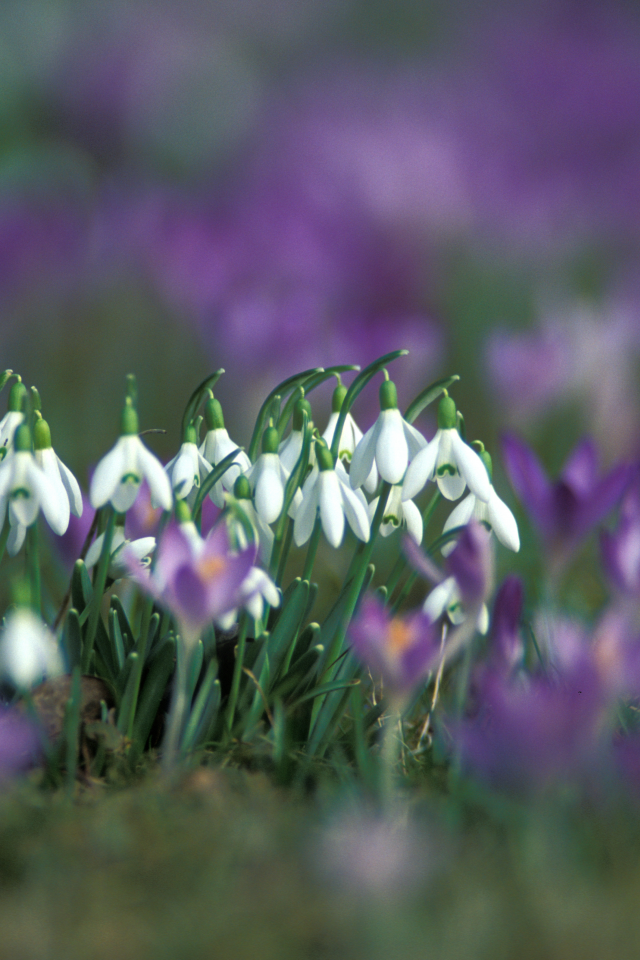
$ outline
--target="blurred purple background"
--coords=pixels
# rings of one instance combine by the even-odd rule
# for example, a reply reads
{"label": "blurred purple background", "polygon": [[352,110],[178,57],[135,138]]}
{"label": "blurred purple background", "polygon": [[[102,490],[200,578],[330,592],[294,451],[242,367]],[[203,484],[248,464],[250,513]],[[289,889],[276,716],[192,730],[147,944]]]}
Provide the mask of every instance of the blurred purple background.
{"label": "blurred purple background", "polygon": [[[232,435],[247,444],[258,403],[277,380],[307,366],[337,362],[361,363],[400,346],[412,351],[394,370],[403,404],[432,379],[454,371],[464,377],[456,394],[471,434],[492,443],[507,424],[547,447],[550,466],[560,465],[578,435],[594,434],[606,461],[637,454],[640,323],[636,270],[640,233],[640,16],[633,4],[576,3],[446,4],[271,0],[267,2],[85,2],[82,7],[60,0],[8,0],[0,9],[0,282],[4,363],[39,387],[58,453],[82,476],[114,439],[126,372],[138,374],[142,425],[169,431],[153,445],[166,459],[176,451],[180,413],[193,386],[215,367],[227,368],[218,390]],[[330,391],[318,395],[327,410]]]}

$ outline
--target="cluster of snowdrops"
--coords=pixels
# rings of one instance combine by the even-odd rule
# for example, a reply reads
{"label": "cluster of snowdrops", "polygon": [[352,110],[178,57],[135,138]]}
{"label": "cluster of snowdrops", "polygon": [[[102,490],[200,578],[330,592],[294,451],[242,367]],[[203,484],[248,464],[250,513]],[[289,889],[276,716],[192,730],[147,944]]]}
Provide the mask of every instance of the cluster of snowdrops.
{"label": "cluster of snowdrops", "polygon": [[[365,775],[374,756],[392,771],[423,761],[434,746],[453,770],[474,769],[487,778],[518,785],[581,769],[613,744],[629,770],[635,769],[635,723],[620,715],[640,690],[640,647],[630,627],[629,608],[612,603],[593,632],[548,610],[542,624],[523,614],[522,583],[509,575],[497,591],[491,616],[496,542],[517,553],[521,543],[514,515],[492,487],[492,460],[481,441],[466,442],[465,423],[449,393],[457,378],[452,376],[429,386],[402,413],[387,368],[405,352],[396,350],[362,370],[349,366],[307,370],[279,384],[263,402],[246,452],[230,439],[214,389],[220,370],[196,387],[182,415],[182,446],[165,467],[150,450],[138,424],[136,379],[128,378],[119,439],[93,470],[88,492],[94,520],[73,571],[68,594],[56,610],[41,581],[38,515],[60,536],[86,503],[74,474],[56,456],[38,392],[10,370],[1,379],[9,388],[8,411],[1,421],[0,512],[4,519],[0,549],[25,560],[0,637],[2,681],[28,706],[19,715],[9,706],[0,733],[16,750],[5,749],[7,770],[40,750],[50,767],[100,776],[114,750],[134,763],[148,747],[158,747],[164,769],[171,771],[209,749],[232,751],[240,744],[256,744],[283,770],[292,757],[350,759]],[[639,537],[640,515],[632,468],[624,465],[598,481],[592,446],[577,449],[562,478],[563,501],[531,451],[514,436],[504,444],[507,472],[534,519],[555,577],[577,541],[626,495],[619,530],[608,533],[604,551],[611,577],[629,578],[630,525]],[[314,620],[316,554],[323,536],[333,549],[351,551],[346,573],[321,623]],[[66,677],[64,724],[57,743],[38,729],[38,691]],[[155,536],[127,538],[127,516],[146,483],[152,507],[159,508]],[[78,750],[88,677],[104,683],[92,749]],[[379,378],[380,414],[363,434],[351,414],[352,402],[374,377]],[[318,386],[334,377],[332,412],[322,433],[316,428],[309,398]],[[429,440],[412,423],[431,405],[438,420]],[[438,512],[447,501],[458,501],[442,522]],[[419,588],[424,579],[419,607],[405,610]],[[299,576],[290,577],[292,550],[299,559]],[[383,558],[384,583],[373,565]]]}

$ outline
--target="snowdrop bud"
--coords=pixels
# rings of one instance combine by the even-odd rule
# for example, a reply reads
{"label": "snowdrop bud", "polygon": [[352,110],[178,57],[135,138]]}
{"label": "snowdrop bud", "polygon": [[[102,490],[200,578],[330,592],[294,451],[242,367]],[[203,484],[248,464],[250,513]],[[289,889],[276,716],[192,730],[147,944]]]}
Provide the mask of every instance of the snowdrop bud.
{"label": "snowdrop bud", "polygon": [[451,397],[447,394],[440,399],[438,410],[438,429],[457,429],[457,411],[455,403]]}
{"label": "snowdrop bud", "polygon": [[207,431],[221,429],[225,428],[223,412],[221,404],[216,398],[212,397],[206,403],[204,409],[204,418]]}
{"label": "snowdrop bud", "polygon": [[279,444],[279,438],[277,429],[270,425],[264,432],[262,439],[262,453],[277,453]]}
{"label": "snowdrop bud", "polygon": [[398,405],[397,398],[397,391],[394,381],[386,380],[381,383],[379,392],[380,406],[381,410],[397,409]]}
{"label": "snowdrop bud", "polygon": [[45,420],[40,418],[35,421],[33,432],[34,448],[38,450],[48,449],[52,447],[50,428]]}
{"label": "snowdrop bud", "polygon": [[247,500],[251,499],[251,489],[249,481],[245,475],[240,475],[235,482],[233,492],[235,498],[239,500]]}
{"label": "snowdrop bud", "polygon": [[316,454],[318,467],[322,471],[330,470],[334,469],[333,459],[330,451],[324,443],[318,442],[316,444]]}
{"label": "snowdrop bud", "polygon": [[341,382],[335,389],[332,396],[332,413],[339,413],[346,397],[348,390]]}
{"label": "snowdrop bud", "polygon": [[20,381],[18,381],[12,384],[9,394],[8,405],[8,412],[21,412],[23,409],[23,404],[27,394],[26,386]]}
{"label": "snowdrop bud", "polygon": [[308,422],[310,422],[312,418],[312,409],[310,403],[305,398],[301,398],[294,404],[292,430],[298,431],[302,430],[304,423],[303,413],[306,412]]}
{"label": "snowdrop bud", "polygon": [[133,405],[131,398],[127,397],[122,413],[121,422],[121,435],[137,435],[139,432],[139,424],[137,412]]}
{"label": "snowdrop bud", "polygon": [[14,439],[14,448],[16,452],[31,452],[32,444],[31,432],[27,424],[21,424],[16,431]]}

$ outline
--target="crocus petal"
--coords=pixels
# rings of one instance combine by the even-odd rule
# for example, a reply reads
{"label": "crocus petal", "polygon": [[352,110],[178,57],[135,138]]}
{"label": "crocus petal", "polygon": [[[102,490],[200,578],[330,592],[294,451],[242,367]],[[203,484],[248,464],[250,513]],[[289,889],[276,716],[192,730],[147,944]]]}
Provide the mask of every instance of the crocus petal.
{"label": "crocus petal", "polygon": [[551,486],[537,458],[529,448],[513,435],[506,435],[503,439],[502,447],[505,467],[513,488],[520,499],[545,534],[551,532],[550,527],[553,522],[552,495]]}

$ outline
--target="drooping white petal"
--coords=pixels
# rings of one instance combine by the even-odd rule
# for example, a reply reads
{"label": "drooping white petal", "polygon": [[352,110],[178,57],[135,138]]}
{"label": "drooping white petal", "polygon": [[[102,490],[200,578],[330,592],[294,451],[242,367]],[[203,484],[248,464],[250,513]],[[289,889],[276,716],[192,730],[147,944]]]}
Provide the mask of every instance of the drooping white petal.
{"label": "drooping white petal", "polygon": [[278,452],[281,462],[287,472],[290,474],[293,470],[301,454],[303,443],[303,435],[301,430],[292,430],[287,439],[280,444]]}
{"label": "drooping white petal", "polygon": [[515,552],[519,552],[520,542],[518,527],[514,515],[505,503],[500,499],[493,488],[487,504],[487,517],[495,534],[502,544]]}
{"label": "drooping white petal", "polygon": [[24,608],[19,608],[8,616],[0,641],[0,669],[18,689],[26,689],[38,682],[45,676],[53,676],[63,672],[63,664],[56,638],[31,610]]}
{"label": "drooping white petal", "polygon": [[165,469],[176,497],[183,499],[189,495],[193,486],[199,484],[200,475],[198,461],[198,452],[195,442],[184,442],[181,447],[178,456]]}
{"label": "drooping white petal", "polygon": [[[470,493],[453,510],[445,522],[443,529],[443,534],[459,526],[466,526],[475,514],[477,520],[483,519],[478,514],[476,508],[478,502],[475,494]],[[452,552],[457,542],[453,540],[442,546],[441,551],[443,556],[447,556]]]}
{"label": "drooping white petal", "polygon": [[457,593],[456,583],[454,577],[448,577],[440,583],[432,590],[424,601],[422,609],[425,614],[434,622],[446,611],[448,607],[455,598]]}
{"label": "drooping white petal", "polygon": [[94,509],[98,509],[108,502],[116,490],[125,472],[125,461],[127,449],[122,442],[126,438],[121,436],[114,446],[97,465],[92,477],[90,488],[90,502]]}
{"label": "drooping white petal", "polygon": [[284,503],[284,489],[283,474],[278,456],[274,453],[263,453],[259,459],[260,469],[251,475],[255,478],[255,491],[254,495],[256,509],[258,513],[266,523],[271,523],[278,519]]}
{"label": "drooping white petal", "polygon": [[139,438],[135,437],[137,441],[137,462],[141,473],[146,479],[149,486],[152,505],[161,507],[166,511],[171,509],[173,500],[171,485],[163,467],[159,460],[147,449]]}
{"label": "drooping white petal", "polygon": [[409,500],[403,503],[403,515],[407,527],[407,531],[414,541],[419,545],[422,543],[423,533],[423,519],[420,511],[413,501]]}
{"label": "drooping white petal", "polygon": [[64,463],[56,456],[61,479],[68,497],[71,511],[76,517],[81,517],[83,512],[83,503],[82,494],[78,483],[74,475]]}
{"label": "drooping white petal", "polygon": [[342,495],[342,504],[347,521],[356,536],[364,542],[368,542],[370,534],[370,526],[366,503],[364,497],[359,490],[355,491],[351,490],[346,484],[340,483],[340,491]]}
{"label": "drooping white petal", "polygon": [[10,529],[7,540],[7,551],[10,556],[15,556],[21,548],[24,542],[26,536],[27,528],[21,524],[17,524],[10,527]]}
{"label": "drooping white petal", "polygon": [[[85,565],[89,570],[98,562],[101,554],[105,535],[103,532],[92,542],[85,557]],[[111,545],[111,554],[125,543],[125,536],[123,527],[119,525],[114,528]]]}
{"label": "drooping white petal", "polygon": [[391,484],[397,484],[402,480],[407,468],[409,457],[409,451],[400,411],[396,408],[381,411],[379,418],[380,427],[376,442],[375,459],[378,470],[382,479]]}
{"label": "drooping white petal", "polygon": [[49,497],[43,495],[40,506],[52,530],[58,535],[64,534],[68,528],[70,517],[70,509],[69,498],[61,478],[58,461],[53,449],[49,447],[35,452],[33,466],[40,469],[50,483],[51,493]]}
{"label": "drooping white petal", "polygon": [[351,488],[356,489],[362,486],[369,476],[373,465],[376,452],[376,445],[380,423],[378,418],[374,424],[363,436],[355,450],[352,457],[349,475]]}
{"label": "drooping white petal", "polygon": [[318,505],[318,486],[317,482],[318,476],[317,474],[310,483],[311,477],[306,481],[301,503],[297,510],[294,522],[294,540],[297,546],[302,546],[311,536],[315,522]]}
{"label": "drooping white petal", "polygon": [[318,501],[323,531],[330,544],[335,548],[340,547],[344,534],[344,525],[345,521],[339,480],[334,470],[322,470],[319,475],[317,483],[318,491]]}
{"label": "drooping white petal", "polygon": [[408,467],[404,480],[402,490],[402,501],[411,500],[418,494],[433,475],[437,460],[442,430],[438,430],[432,440],[418,452]]}
{"label": "drooping white petal", "polygon": [[451,438],[452,448],[456,463],[461,474],[470,490],[482,501],[487,502],[492,489],[487,470],[478,454],[467,444],[463,441],[457,431],[453,430]]}
{"label": "drooping white petal", "polygon": [[420,450],[424,448],[427,444],[426,438],[412,425],[403,419],[402,422],[406,440],[408,445],[410,461],[414,458]]}
{"label": "drooping white petal", "polygon": [[0,446],[5,447],[9,450],[13,448],[13,441],[16,429],[24,421],[24,413],[20,411],[8,411],[0,421]]}

